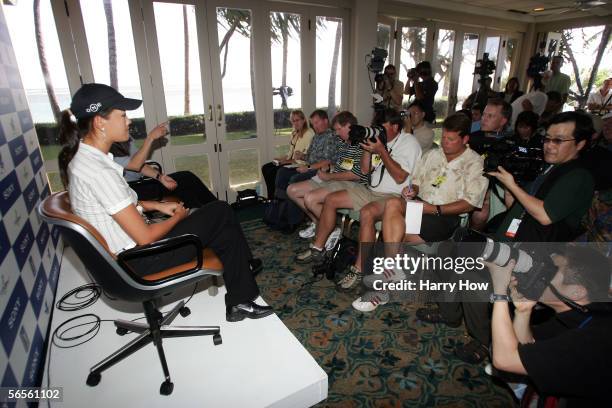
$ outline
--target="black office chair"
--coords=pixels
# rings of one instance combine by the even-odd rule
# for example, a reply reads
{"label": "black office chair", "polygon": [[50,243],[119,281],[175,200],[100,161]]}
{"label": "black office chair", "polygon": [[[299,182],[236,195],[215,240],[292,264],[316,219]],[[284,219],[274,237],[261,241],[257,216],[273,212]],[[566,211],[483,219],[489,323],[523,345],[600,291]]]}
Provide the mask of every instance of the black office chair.
{"label": "black office chair", "polygon": [[[39,206],[38,211],[44,221],[59,228],[63,238],[74,250],[93,278],[108,295],[123,301],[142,302],[147,323],[119,320],[115,320],[118,335],[122,335],[130,331],[140,335],[91,368],[86,383],[91,386],[97,385],[101,379],[101,373],[151,342],[156,346],[165,377],[159,391],[163,395],[172,394],[173,388],[161,340],[166,337],[178,337],[212,335],[214,345],[221,344],[222,340],[219,326],[200,326],[172,327],[168,326],[180,312],[183,317],[191,313],[182,300],[164,317],[157,306],[163,296],[212,276],[214,285],[208,291],[214,296],[217,292],[217,277],[222,275],[222,264],[211,250],[202,248],[201,242],[197,236],[189,234],[162,240],[146,245],[133,248],[120,253],[116,256],[109,251],[106,241],[93,226],[72,212],[67,191],[49,195]],[[194,246],[194,261],[145,276],[139,277],[131,269],[125,261],[134,258],[162,252],[181,246]]]}

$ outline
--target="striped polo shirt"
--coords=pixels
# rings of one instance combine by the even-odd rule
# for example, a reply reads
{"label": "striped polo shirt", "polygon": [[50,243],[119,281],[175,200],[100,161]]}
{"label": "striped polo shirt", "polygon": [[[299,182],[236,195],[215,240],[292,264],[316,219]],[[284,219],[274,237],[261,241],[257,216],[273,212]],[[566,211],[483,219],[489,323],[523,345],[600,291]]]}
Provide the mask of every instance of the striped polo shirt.
{"label": "striped polo shirt", "polygon": [[106,154],[96,148],[81,142],[77,152],[68,166],[69,182],[68,189],[72,208],[75,214],[83,218],[99,231],[106,241],[112,253],[117,253],[137,245],[111,216],[115,214],[132,204],[137,205],[137,195],[128,185],[123,176],[123,167],[113,161],[113,157],[111,153]]}
{"label": "striped polo shirt", "polygon": [[363,174],[361,170],[361,159],[363,155],[363,150],[359,145],[353,146],[347,143],[341,141],[339,144],[332,172],[334,173],[350,171],[351,172],[359,177],[358,183],[367,185],[368,181],[368,176]]}

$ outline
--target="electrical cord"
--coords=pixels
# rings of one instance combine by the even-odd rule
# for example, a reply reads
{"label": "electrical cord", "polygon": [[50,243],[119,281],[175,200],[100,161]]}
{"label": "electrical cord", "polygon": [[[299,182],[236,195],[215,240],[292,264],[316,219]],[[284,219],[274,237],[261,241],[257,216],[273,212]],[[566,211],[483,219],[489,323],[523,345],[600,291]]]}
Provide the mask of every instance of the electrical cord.
{"label": "electrical cord", "polygon": [[66,311],[74,311],[81,310],[90,306],[96,302],[100,297],[102,290],[97,284],[89,283],[75,288],[64,294],[56,304],[56,306],[59,310]]}

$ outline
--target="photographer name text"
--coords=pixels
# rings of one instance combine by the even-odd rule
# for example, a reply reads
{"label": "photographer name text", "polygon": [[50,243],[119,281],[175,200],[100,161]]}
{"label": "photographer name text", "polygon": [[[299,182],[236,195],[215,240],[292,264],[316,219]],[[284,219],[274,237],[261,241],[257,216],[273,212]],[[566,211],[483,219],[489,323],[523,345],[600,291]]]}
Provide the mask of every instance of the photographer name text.
{"label": "photographer name text", "polygon": [[426,279],[422,279],[416,282],[414,281],[405,280],[394,282],[385,282],[381,279],[379,280],[375,280],[373,287],[375,290],[390,291],[445,291],[449,292],[462,291],[489,291],[489,282],[475,282],[468,280],[459,280],[459,282],[437,282]]}

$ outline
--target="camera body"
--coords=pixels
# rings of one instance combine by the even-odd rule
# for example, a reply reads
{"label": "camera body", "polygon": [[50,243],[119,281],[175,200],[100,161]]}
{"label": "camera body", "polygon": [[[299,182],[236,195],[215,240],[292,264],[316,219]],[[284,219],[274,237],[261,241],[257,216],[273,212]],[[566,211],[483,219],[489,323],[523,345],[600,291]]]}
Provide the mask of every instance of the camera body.
{"label": "camera body", "polygon": [[413,80],[417,78],[418,76],[418,72],[416,68],[412,68],[408,70],[407,73],[408,78]]}
{"label": "camera body", "polygon": [[358,125],[352,125],[349,134],[349,141],[352,146],[358,145],[360,143],[364,143],[368,140],[372,142],[376,141],[377,136],[386,148],[387,144],[387,137],[385,129],[383,126],[378,126],[366,127]]}
{"label": "camera body", "polygon": [[485,155],[484,166],[484,172],[496,171],[499,165],[512,174],[517,181],[521,182],[534,180],[542,172],[545,165],[542,148],[520,146],[514,141],[510,139],[501,139],[482,142],[472,148],[479,153]]}
{"label": "camera body", "polygon": [[549,244],[540,243],[536,244],[513,242],[514,243],[498,242],[477,231],[465,228],[459,228],[452,237],[456,245],[456,255],[475,258],[482,257],[486,261],[493,263],[499,266],[505,266],[513,258],[516,262],[512,274],[517,278],[517,289],[522,295],[531,300],[538,300],[558,270],[551,258],[553,247]]}
{"label": "camera body", "polygon": [[549,59],[548,57],[538,54],[536,54],[530,58],[529,64],[527,70],[527,75],[532,78],[536,79],[537,78],[541,78],[543,72],[547,70]]}
{"label": "camera body", "polygon": [[379,74],[383,71],[386,58],[387,58],[388,54],[387,50],[381,48],[375,47],[371,52],[369,63],[367,67],[369,71]]}
{"label": "camera body", "polygon": [[494,62],[488,58],[490,54],[484,53],[482,59],[477,60],[475,66],[474,70],[473,75],[479,75],[481,79],[481,83],[484,83],[483,79],[490,76],[495,70],[496,66]]}

